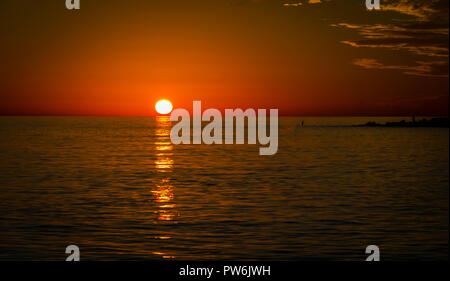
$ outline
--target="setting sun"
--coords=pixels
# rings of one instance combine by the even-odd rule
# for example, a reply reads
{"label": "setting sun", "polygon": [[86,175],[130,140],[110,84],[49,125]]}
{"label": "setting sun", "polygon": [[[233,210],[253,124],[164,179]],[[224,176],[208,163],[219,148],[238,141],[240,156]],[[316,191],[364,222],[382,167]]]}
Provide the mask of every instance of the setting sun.
{"label": "setting sun", "polygon": [[167,114],[171,112],[173,108],[173,107],[170,101],[166,100],[161,100],[157,102],[155,106],[156,111],[160,114]]}

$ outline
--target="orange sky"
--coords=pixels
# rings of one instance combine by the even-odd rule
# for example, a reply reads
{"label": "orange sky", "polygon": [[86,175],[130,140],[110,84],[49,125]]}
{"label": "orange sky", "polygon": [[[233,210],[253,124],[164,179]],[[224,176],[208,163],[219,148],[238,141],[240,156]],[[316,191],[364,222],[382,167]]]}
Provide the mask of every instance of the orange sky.
{"label": "orange sky", "polygon": [[[83,1],[81,11],[67,11],[63,1],[4,0],[0,4],[0,32],[3,39],[0,48],[0,114],[51,115],[154,115],[154,102],[163,98],[171,100],[175,107],[192,108],[192,100],[201,100],[203,107],[226,108],[279,108],[281,115],[448,115],[448,1],[435,1],[431,4],[424,4],[420,1],[387,1],[382,12],[366,12],[363,0],[344,1],[334,0],[311,4],[306,1],[197,0],[187,1],[140,0],[124,1],[113,0]],[[284,3],[304,3],[298,6],[284,6]],[[425,9],[416,3],[430,6]]]}

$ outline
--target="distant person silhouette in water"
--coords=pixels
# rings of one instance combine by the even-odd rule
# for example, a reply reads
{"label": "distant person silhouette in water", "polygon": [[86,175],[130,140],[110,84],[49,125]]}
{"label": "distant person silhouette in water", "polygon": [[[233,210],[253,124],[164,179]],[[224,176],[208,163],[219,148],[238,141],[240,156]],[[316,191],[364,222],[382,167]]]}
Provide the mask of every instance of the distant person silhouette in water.
{"label": "distant person silhouette in water", "polygon": [[295,134],[297,134],[299,128],[304,126],[304,121],[302,121],[301,124],[299,123],[296,125],[295,130]]}

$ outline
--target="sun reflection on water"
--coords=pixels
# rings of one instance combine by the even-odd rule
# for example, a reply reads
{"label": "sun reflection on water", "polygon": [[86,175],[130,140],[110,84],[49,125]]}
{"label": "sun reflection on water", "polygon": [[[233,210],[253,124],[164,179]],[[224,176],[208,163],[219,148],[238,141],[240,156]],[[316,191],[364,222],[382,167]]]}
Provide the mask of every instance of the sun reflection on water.
{"label": "sun reflection on water", "polygon": [[156,185],[156,189],[151,191],[155,197],[154,201],[160,203],[164,203],[169,202],[174,199],[173,198],[173,194],[172,187],[170,184],[168,179],[165,179],[161,180],[162,184],[160,184]]}
{"label": "sun reflection on water", "polygon": [[[151,191],[153,196],[153,200],[157,205],[155,212],[157,215],[157,223],[176,223],[174,220],[178,213],[176,210],[176,205],[174,202],[175,197],[174,194],[174,187],[171,182],[171,173],[173,172],[174,162],[171,156],[173,147],[170,138],[171,122],[169,116],[156,116],[156,123],[154,148],[155,154],[154,166],[159,173],[160,171],[160,178]],[[176,257],[160,251],[156,251],[152,253],[165,259],[168,258],[174,258]],[[157,239],[169,240],[173,238],[168,235],[163,235]]]}

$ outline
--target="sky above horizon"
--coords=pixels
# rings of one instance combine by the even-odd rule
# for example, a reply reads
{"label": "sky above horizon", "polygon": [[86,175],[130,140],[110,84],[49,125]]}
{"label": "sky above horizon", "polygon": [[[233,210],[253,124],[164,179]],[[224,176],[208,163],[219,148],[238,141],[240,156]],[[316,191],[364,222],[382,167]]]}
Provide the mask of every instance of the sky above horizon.
{"label": "sky above horizon", "polygon": [[170,99],[176,108],[192,109],[192,100],[201,100],[203,108],[278,108],[281,115],[387,115],[448,116],[449,94],[448,59],[449,4],[448,0],[381,0],[381,11],[367,11],[364,0],[304,0],[290,1],[268,0],[133,0],[125,1],[113,0],[81,1],[81,9],[76,11],[65,9],[65,1],[1,0],[0,5],[0,115],[127,115],[138,116],[155,115],[154,104],[159,99]]}

